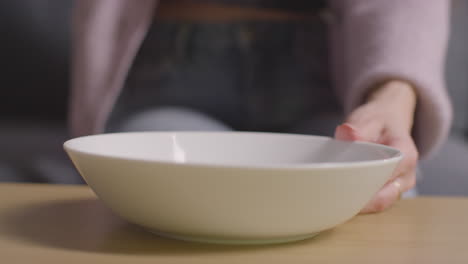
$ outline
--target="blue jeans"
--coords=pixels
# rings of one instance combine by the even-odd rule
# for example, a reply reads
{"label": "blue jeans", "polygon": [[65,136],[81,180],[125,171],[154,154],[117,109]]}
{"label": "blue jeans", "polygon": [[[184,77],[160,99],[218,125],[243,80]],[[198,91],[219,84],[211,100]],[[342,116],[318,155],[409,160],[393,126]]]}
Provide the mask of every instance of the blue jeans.
{"label": "blue jeans", "polygon": [[[108,125],[108,131],[151,130],[214,130],[223,129],[301,133],[332,135],[334,128],[342,120],[341,111],[330,85],[326,29],[325,23],[318,18],[314,18],[309,21],[287,22],[275,22],[175,23],[155,21],[147,35],[136,57],[122,92],[115,106]],[[161,116],[169,114],[170,118]]]}

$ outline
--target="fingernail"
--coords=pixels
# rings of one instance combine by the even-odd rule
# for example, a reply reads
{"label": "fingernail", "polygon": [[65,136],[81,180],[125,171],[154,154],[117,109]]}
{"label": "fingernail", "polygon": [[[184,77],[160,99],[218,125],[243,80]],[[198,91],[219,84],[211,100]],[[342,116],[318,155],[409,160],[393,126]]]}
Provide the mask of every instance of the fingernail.
{"label": "fingernail", "polygon": [[353,141],[358,140],[359,138],[357,131],[355,127],[347,123],[345,123],[337,127],[339,128],[337,128],[335,135],[335,136],[337,139]]}
{"label": "fingernail", "polygon": [[355,133],[357,133],[357,128],[353,125],[349,123],[345,123],[342,125],[348,128],[354,132]]}
{"label": "fingernail", "polygon": [[392,184],[397,191],[398,193],[398,200],[400,200],[402,196],[402,192],[403,194],[401,183],[397,180],[399,179],[395,179],[392,183]]}

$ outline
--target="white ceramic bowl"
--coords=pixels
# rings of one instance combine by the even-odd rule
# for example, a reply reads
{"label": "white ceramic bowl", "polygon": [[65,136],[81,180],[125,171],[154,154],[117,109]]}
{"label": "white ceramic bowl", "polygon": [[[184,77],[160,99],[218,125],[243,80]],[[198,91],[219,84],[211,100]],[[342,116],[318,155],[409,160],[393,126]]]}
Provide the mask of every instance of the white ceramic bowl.
{"label": "white ceramic bowl", "polygon": [[286,242],[307,238],[344,222],[356,215],[390,177],[402,155],[398,150],[376,144],[339,141],[324,137],[267,133],[217,132],[146,132],[96,135],[69,140],[63,145],[80,173],[102,201],[123,218],[157,233],[176,238],[204,242],[253,244]]}

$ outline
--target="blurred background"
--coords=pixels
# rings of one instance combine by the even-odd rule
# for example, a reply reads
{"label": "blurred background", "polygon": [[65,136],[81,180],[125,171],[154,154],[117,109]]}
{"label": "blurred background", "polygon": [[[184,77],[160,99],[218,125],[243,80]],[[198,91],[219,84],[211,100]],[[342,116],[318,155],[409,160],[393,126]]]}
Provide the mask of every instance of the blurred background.
{"label": "blurred background", "polygon": [[[70,18],[73,0],[1,0],[0,5],[0,132],[0,182],[25,181],[63,183],[79,183],[83,182],[70,163],[62,148],[62,144],[68,137],[66,127],[66,116],[69,80],[70,38]],[[447,60],[446,75],[448,87],[454,104],[455,118],[450,138],[438,154],[430,160],[422,161],[421,166],[422,179],[417,187],[421,195],[437,195],[468,196],[468,33],[465,29],[468,25],[468,0],[454,0],[452,6],[452,27]]]}

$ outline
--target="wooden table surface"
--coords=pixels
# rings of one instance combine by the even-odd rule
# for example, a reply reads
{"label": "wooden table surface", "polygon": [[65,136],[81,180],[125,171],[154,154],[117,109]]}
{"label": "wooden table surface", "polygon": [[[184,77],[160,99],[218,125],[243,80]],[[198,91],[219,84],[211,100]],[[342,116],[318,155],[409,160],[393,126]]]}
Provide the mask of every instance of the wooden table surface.
{"label": "wooden table surface", "polygon": [[288,244],[269,246],[228,246],[201,244],[177,241],[158,237],[126,222],[113,214],[99,202],[89,188],[83,186],[0,184],[0,263],[129,263],[340,263],[468,263],[468,198],[443,198],[427,197],[401,201],[389,211],[380,214],[359,216],[344,224],[309,240]]}

